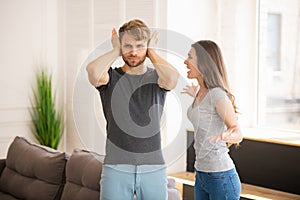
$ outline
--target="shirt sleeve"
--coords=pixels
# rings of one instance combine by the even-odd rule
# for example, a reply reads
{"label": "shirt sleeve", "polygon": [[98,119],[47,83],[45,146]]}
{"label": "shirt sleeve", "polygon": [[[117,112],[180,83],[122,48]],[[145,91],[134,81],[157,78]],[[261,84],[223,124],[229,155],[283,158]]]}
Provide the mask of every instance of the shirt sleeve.
{"label": "shirt sleeve", "polygon": [[216,105],[217,102],[223,99],[224,100],[228,98],[228,97],[225,91],[222,89],[218,87],[213,89],[212,88],[211,94],[213,102],[213,105]]}

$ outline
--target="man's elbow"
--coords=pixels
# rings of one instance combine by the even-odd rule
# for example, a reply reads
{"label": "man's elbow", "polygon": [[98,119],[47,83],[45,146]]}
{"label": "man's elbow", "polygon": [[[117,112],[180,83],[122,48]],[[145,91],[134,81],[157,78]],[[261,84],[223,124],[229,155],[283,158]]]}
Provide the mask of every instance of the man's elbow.
{"label": "man's elbow", "polygon": [[159,83],[160,87],[161,87],[167,90],[171,90],[175,89],[176,86],[178,81],[179,76],[175,76],[171,77],[168,81],[163,81]]}
{"label": "man's elbow", "polygon": [[170,81],[168,82],[168,86],[170,89],[171,90],[175,89],[176,86],[178,82],[179,77],[179,73],[177,72],[178,73],[174,73],[172,77],[170,77]]}
{"label": "man's elbow", "polygon": [[89,63],[86,68],[87,73],[88,75],[88,79],[91,85],[96,86],[98,81],[95,79],[95,72],[94,67],[93,69]]}
{"label": "man's elbow", "polygon": [[171,90],[175,89],[176,85],[177,85],[177,81],[175,84],[175,82],[171,82],[173,83],[170,83],[165,86],[167,90]]}
{"label": "man's elbow", "polygon": [[94,67],[92,62],[90,63],[86,66],[86,70],[89,76],[96,73],[96,68]]}
{"label": "man's elbow", "polygon": [[97,87],[98,81],[93,77],[89,75],[88,78],[89,81],[91,85],[95,86],[96,87]]}

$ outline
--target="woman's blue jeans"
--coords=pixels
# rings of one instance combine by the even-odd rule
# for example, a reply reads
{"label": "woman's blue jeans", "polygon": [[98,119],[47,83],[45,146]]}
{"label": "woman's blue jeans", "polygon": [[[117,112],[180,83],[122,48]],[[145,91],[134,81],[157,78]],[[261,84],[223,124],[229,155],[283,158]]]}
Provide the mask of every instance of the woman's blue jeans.
{"label": "woman's blue jeans", "polygon": [[195,200],[239,200],[240,195],[241,191],[241,183],[237,172],[235,168],[232,169],[227,171],[221,172],[205,172],[197,171],[196,169],[196,179],[194,191],[195,195]]}

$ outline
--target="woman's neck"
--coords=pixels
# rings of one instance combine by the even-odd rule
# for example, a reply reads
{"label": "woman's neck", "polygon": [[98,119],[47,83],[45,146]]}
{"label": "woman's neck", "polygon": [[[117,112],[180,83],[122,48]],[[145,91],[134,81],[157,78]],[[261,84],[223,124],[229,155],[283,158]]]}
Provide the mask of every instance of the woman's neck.
{"label": "woman's neck", "polygon": [[208,90],[209,89],[204,86],[200,86],[200,88],[197,94],[197,98],[202,98],[204,94],[206,94]]}

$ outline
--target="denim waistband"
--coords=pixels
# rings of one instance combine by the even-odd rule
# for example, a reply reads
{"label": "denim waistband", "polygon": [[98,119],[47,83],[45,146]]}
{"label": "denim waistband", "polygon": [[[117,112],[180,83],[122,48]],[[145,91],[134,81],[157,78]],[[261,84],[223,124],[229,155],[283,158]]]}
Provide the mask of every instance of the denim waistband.
{"label": "denim waistband", "polygon": [[205,172],[196,170],[197,173],[206,174],[212,174],[210,173],[219,174],[233,174],[237,173],[236,168],[232,168],[232,169],[224,171],[216,172]]}
{"label": "denim waistband", "polygon": [[166,170],[166,165],[136,165],[120,164],[114,165],[108,164],[106,164],[103,166],[111,168],[115,170],[122,171],[128,173],[147,173],[162,170]]}

